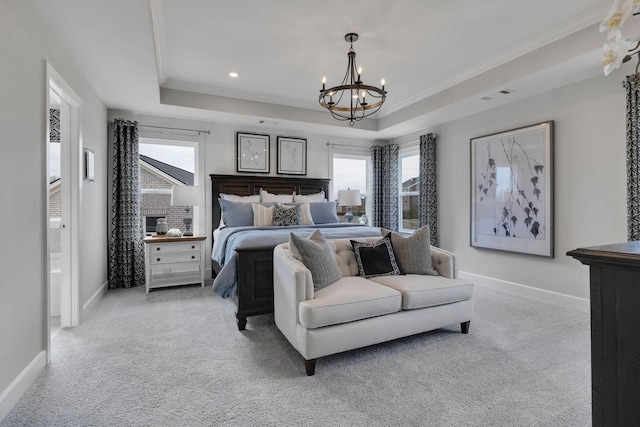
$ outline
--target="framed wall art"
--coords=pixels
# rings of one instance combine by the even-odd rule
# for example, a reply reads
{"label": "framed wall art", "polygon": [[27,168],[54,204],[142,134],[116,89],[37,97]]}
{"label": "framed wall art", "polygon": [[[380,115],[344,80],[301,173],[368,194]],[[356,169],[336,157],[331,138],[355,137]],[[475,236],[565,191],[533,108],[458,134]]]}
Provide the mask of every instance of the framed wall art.
{"label": "framed wall art", "polygon": [[266,135],[243,132],[236,132],[236,144],[237,166],[237,172],[246,172],[269,173],[270,167],[270,136]]}
{"label": "framed wall art", "polygon": [[554,256],[553,231],[553,121],[548,121],[543,123],[471,139],[471,247],[486,248],[550,257]]}
{"label": "framed wall art", "polygon": [[307,140],[302,138],[285,137],[277,136],[277,173],[280,174],[306,175],[307,158],[306,153]]}

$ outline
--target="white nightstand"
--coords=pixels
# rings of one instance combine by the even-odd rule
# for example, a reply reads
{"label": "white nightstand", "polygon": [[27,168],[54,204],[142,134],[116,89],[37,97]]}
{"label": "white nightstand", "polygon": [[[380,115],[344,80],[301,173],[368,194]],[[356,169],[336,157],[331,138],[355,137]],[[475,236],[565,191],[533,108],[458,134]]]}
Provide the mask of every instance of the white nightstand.
{"label": "white nightstand", "polygon": [[148,237],[144,239],[145,247],[146,292],[154,288],[200,283],[204,288],[205,252],[206,236],[195,236],[191,237]]}

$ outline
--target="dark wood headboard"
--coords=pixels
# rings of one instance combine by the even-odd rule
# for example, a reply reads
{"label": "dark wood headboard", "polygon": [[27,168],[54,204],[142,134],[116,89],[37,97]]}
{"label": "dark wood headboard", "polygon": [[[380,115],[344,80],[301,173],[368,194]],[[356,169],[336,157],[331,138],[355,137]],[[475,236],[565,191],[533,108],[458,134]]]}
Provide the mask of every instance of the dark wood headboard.
{"label": "dark wood headboard", "polygon": [[221,215],[221,211],[218,199],[220,193],[233,194],[243,196],[260,194],[260,188],[273,194],[293,194],[293,192],[301,195],[312,194],[324,191],[328,198],[330,179],[299,178],[272,176],[222,175],[210,174],[212,185],[212,225],[214,230],[219,226]]}

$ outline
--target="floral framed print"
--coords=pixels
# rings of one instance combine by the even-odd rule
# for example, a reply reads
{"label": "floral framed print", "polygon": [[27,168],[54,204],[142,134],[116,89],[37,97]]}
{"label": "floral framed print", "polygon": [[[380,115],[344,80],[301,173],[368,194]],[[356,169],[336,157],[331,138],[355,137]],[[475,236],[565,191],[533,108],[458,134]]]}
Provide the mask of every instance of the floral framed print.
{"label": "floral framed print", "polygon": [[487,248],[550,257],[554,257],[553,230],[553,121],[548,121],[543,123],[471,139],[471,247]]}
{"label": "floral framed print", "polygon": [[280,174],[306,175],[307,158],[306,153],[307,140],[302,138],[284,137],[278,136],[277,141],[277,173]]}
{"label": "floral framed print", "polygon": [[236,132],[236,139],[237,172],[246,172],[269,173],[270,167],[270,136],[266,135],[243,132]]}

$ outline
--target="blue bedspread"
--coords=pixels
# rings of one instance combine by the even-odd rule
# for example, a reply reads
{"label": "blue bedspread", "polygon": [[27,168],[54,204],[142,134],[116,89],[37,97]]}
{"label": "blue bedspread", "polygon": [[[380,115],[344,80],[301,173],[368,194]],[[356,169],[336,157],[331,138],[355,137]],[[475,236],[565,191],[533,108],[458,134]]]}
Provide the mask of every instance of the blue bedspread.
{"label": "blue bedspread", "polygon": [[259,248],[274,247],[279,244],[289,241],[289,233],[293,232],[298,235],[306,237],[316,229],[320,229],[326,239],[351,238],[377,236],[381,236],[380,228],[355,224],[342,223],[338,224],[325,224],[310,226],[262,227],[249,226],[241,227],[228,227],[221,230],[216,245],[216,249],[212,254],[212,259],[222,267],[213,282],[213,290],[225,299],[234,296],[237,290],[237,255],[236,248]]}

